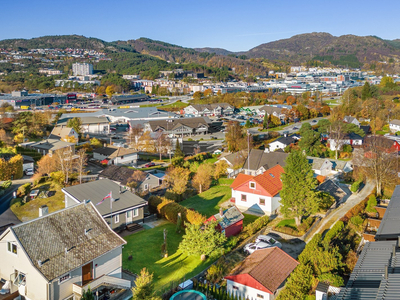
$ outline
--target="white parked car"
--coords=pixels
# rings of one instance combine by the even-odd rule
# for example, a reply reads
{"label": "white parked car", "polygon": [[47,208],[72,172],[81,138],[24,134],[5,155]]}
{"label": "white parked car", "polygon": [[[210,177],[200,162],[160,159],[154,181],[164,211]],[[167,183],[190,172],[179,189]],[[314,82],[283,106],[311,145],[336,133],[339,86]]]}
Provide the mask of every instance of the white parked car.
{"label": "white parked car", "polygon": [[29,168],[24,171],[25,173],[25,175],[30,176],[34,175],[33,169],[31,168]]}
{"label": "white parked car", "polygon": [[264,242],[265,242],[271,245],[271,247],[275,247],[281,248],[282,246],[282,244],[271,236],[269,235],[259,235],[256,240],[256,243],[261,241]]}
{"label": "white parked car", "polygon": [[244,247],[244,251],[250,254],[257,250],[264,249],[272,247],[276,247],[275,246],[280,248],[282,247],[281,243],[277,241],[270,236],[266,235],[262,235],[257,238],[255,243],[250,243],[248,244]]}

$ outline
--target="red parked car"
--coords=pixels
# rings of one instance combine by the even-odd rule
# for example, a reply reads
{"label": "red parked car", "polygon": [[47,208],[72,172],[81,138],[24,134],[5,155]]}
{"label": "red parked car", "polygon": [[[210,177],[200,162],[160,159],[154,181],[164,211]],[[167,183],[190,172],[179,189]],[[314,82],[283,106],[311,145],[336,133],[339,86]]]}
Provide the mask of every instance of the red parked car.
{"label": "red parked car", "polygon": [[155,164],[154,162],[150,162],[144,165],[145,168],[151,167],[156,165]]}

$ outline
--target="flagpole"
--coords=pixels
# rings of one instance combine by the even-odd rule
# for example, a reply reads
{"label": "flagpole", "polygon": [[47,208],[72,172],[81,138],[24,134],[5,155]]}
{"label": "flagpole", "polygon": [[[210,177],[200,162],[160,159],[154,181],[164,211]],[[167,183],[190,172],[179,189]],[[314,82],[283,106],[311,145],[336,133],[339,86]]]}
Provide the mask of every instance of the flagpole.
{"label": "flagpole", "polygon": [[112,191],[110,191],[110,208],[111,212],[110,217],[111,215],[111,221],[110,222],[111,226],[110,226],[112,230]]}

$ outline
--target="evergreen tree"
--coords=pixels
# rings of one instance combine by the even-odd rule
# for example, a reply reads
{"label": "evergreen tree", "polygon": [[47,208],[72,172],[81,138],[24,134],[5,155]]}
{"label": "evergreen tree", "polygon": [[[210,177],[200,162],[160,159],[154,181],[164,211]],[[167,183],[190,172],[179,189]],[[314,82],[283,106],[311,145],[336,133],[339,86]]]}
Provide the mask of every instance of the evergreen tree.
{"label": "evergreen tree", "polygon": [[181,149],[179,139],[177,139],[175,151],[174,156],[174,158],[183,157],[185,156],[182,150]]}
{"label": "evergreen tree", "polygon": [[280,193],[281,197],[281,211],[285,217],[290,217],[295,219],[297,227],[300,225],[302,217],[310,214],[318,210],[318,198],[314,189],[316,187],[312,169],[305,155],[304,155],[299,151],[295,151],[290,154],[286,160],[286,165],[284,169],[284,173],[280,176],[283,184],[282,189]]}
{"label": "evergreen tree", "polygon": [[320,152],[320,144],[321,146],[320,137],[320,133],[313,131],[315,130],[309,129],[311,130],[304,131],[301,136],[299,143],[301,150],[305,151],[307,155],[319,156]]}
{"label": "evergreen tree", "polygon": [[362,97],[361,95],[362,100],[365,100],[371,97],[371,95],[370,84],[366,81],[362,89]]}
{"label": "evergreen tree", "polygon": [[83,293],[80,299],[83,300],[94,300],[94,296],[89,286],[87,290],[86,291],[86,292]]}

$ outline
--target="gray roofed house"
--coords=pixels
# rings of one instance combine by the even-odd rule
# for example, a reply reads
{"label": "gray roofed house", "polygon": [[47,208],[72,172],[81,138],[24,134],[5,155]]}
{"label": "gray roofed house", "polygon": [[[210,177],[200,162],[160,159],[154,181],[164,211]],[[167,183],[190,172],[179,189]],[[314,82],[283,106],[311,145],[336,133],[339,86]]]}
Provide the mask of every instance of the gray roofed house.
{"label": "gray roofed house", "polygon": [[388,205],[385,213],[382,219],[381,223],[375,236],[375,240],[378,241],[397,239],[398,236],[400,236],[400,185],[397,185],[393,193],[390,201]]}
{"label": "gray roofed house", "polygon": [[354,117],[350,116],[345,116],[343,120],[343,122],[348,123],[354,124],[359,127],[360,126],[360,122]]}
{"label": "gray roofed house", "polygon": [[195,117],[193,118],[185,118],[162,120],[158,120],[150,121],[145,124],[145,131],[157,132],[158,131],[163,131],[169,134],[178,135],[176,136],[184,135],[201,134],[208,133],[209,129],[211,123],[207,117]]}
{"label": "gray roofed house", "polygon": [[326,158],[320,158],[308,156],[307,158],[312,167],[313,172],[318,175],[326,176],[330,174],[337,174],[338,172],[342,172],[346,173],[351,171],[353,170],[351,161],[344,161]]}
{"label": "gray roofed house", "polygon": [[82,114],[78,114],[75,116],[71,114],[63,114],[57,123],[57,127],[67,127],[68,121],[68,120],[73,118],[76,117],[80,119],[82,124],[81,128],[81,132],[83,133],[87,133],[106,134],[110,132],[110,121],[107,117],[101,116],[84,116],[83,113]]}
{"label": "gray roofed house", "polygon": [[184,109],[185,114],[199,116],[215,115],[216,116],[228,115],[232,114],[234,110],[233,106],[227,103],[213,103],[209,104],[194,104],[190,105],[185,108]]}
{"label": "gray roofed house", "polygon": [[108,160],[108,165],[136,165],[138,158],[138,152],[132,149],[125,148],[121,147],[111,146],[107,146],[93,150],[93,158],[100,161]]}
{"label": "gray roofed house", "polygon": [[219,230],[224,232],[226,237],[228,237],[239,234],[243,227],[243,222],[241,222],[244,218],[243,214],[240,211],[236,206],[233,206],[224,211],[220,207],[220,212],[210,217],[206,222],[213,221],[217,221],[219,225]]}
{"label": "gray roofed house", "polygon": [[256,149],[251,149],[250,154],[243,165],[243,169],[245,172],[245,174],[254,175],[258,175],[273,167],[278,164],[283,167],[286,165],[285,161],[289,154],[279,150],[274,152],[266,152],[262,150]]}
{"label": "gray roofed house", "polygon": [[40,153],[40,154],[45,155],[49,153],[53,153],[56,151],[63,149],[70,148],[75,154],[75,145],[74,143],[66,142],[61,140],[53,139],[48,139],[38,142],[34,142],[22,143],[21,146],[27,148],[33,149]]}
{"label": "gray roofed house", "polygon": [[222,161],[225,161],[228,165],[227,172],[228,174],[232,173],[236,169],[241,169],[247,157],[247,151],[243,150],[244,151],[240,151],[233,153],[225,155],[224,154],[220,156],[220,157],[216,163],[218,163]]}
{"label": "gray roofed house", "polygon": [[78,142],[79,135],[78,137],[78,135],[73,128],[65,127],[59,127],[55,126],[49,136],[49,139],[54,139],[66,141],[71,140],[68,138],[72,138],[72,137]]}
{"label": "gray roofed house", "polygon": [[[138,170],[135,170],[120,166],[110,165],[100,173],[99,176],[100,179],[105,178],[109,179],[127,189],[129,188],[128,183],[133,173]],[[162,185],[165,177],[165,172],[158,170],[149,170],[149,171],[142,172],[146,174],[145,179],[141,182],[139,182],[135,190],[141,192],[150,190],[158,187]]]}
{"label": "gray roofed house", "polygon": [[336,299],[339,300],[357,300],[374,299],[393,300],[400,299],[400,274],[398,271],[400,267],[400,262],[397,258],[400,254],[400,250],[397,240],[387,241],[367,242],[364,247],[352,272],[345,288],[342,288]]}
{"label": "gray roofed house", "polygon": [[[68,207],[77,203],[80,203],[89,199],[93,202],[100,213],[107,221],[113,229],[135,222],[141,222],[144,216],[143,211],[144,207],[148,205],[146,201],[128,190],[123,188],[114,182],[108,179],[102,179],[69,187],[67,187],[62,189],[65,195],[65,206]],[[111,194],[110,198],[103,199],[110,194]],[[112,204],[109,202],[112,196]]]}
{"label": "gray roofed house", "polygon": [[298,140],[297,135],[296,137],[290,136],[285,136],[287,135],[283,136],[282,136],[270,143],[269,144],[269,150],[271,151],[275,151],[279,149],[283,149],[282,150],[288,146],[297,142]]}
{"label": "gray roofed house", "polygon": [[392,133],[394,133],[400,131],[400,120],[394,119],[389,122],[389,127]]}
{"label": "gray roofed house", "polygon": [[330,179],[325,181],[317,187],[317,190],[320,191],[325,192],[329,194],[335,199],[336,203],[340,203],[343,198],[347,195],[347,193],[335,183],[331,180]]}
{"label": "gray roofed house", "polygon": [[[4,246],[0,248],[0,277],[11,281],[11,293],[18,291],[20,295],[33,300],[71,299],[75,295],[78,299],[89,286],[92,290],[109,285],[113,288],[119,288],[129,289],[131,285],[130,281],[122,279],[122,246],[127,243],[111,230],[92,203],[88,202],[72,206],[49,214],[45,212],[45,214],[39,218],[10,227],[0,236],[0,240]],[[92,281],[102,276],[101,282]]]}

